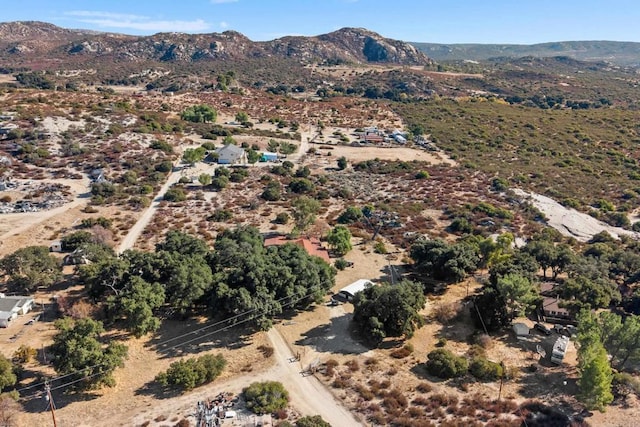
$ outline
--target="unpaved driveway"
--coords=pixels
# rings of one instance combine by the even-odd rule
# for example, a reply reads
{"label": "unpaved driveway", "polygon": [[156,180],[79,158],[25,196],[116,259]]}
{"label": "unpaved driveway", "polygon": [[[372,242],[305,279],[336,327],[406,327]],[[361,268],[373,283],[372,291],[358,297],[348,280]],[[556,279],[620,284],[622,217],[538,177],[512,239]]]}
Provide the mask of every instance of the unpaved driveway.
{"label": "unpaved driveway", "polygon": [[170,418],[177,416],[178,418],[189,417],[195,412],[196,403],[201,400],[209,399],[221,392],[241,393],[242,389],[254,381],[280,381],[289,392],[293,408],[303,415],[319,415],[333,426],[338,427],[362,426],[346,408],[312,375],[302,376],[302,368],[299,362],[293,361],[293,355],[278,329],[274,327],[267,334],[274,348],[275,364],[263,372],[253,372],[224,381],[204,386],[193,392],[173,398],[164,400],[159,404],[114,418],[96,423],[95,426],[132,425],[139,425],[162,416]]}

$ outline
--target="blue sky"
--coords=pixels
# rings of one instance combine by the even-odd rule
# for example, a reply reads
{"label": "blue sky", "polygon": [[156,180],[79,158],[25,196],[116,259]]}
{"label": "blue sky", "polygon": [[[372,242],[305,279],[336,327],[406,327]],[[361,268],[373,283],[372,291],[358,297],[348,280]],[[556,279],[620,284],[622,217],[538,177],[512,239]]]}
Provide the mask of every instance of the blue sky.
{"label": "blue sky", "polygon": [[3,21],[34,20],[49,22],[67,28],[82,28],[131,34],[148,34],[171,31],[202,33],[236,30],[255,40],[269,40],[287,35],[317,35],[333,31],[342,27],[363,27],[379,33],[386,37],[416,42],[453,43],[532,43],[574,40],[593,40],[640,41],[639,19],[640,7],[638,0],[375,0],[98,0],[3,0],[1,18]]}

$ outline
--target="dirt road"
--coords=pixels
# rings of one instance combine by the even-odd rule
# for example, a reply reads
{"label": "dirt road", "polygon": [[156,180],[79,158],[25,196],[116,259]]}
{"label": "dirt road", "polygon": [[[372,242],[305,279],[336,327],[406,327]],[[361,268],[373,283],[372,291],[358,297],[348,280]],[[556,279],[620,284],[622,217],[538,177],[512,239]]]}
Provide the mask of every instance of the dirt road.
{"label": "dirt road", "polygon": [[95,424],[96,426],[129,425],[141,425],[146,422],[163,416],[185,418],[190,416],[194,413],[196,404],[199,400],[209,399],[221,392],[241,393],[242,389],[251,383],[257,381],[275,380],[281,382],[289,392],[293,408],[303,415],[319,415],[333,426],[345,427],[358,426],[362,425],[313,375],[301,375],[302,368],[299,363],[293,359],[293,355],[278,329],[274,327],[267,334],[274,347],[274,365],[262,372],[253,372],[224,381],[214,383],[187,394],[162,401],[162,405],[149,405],[141,411],[139,407],[135,412],[126,413]]}
{"label": "dirt road", "polygon": [[170,187],[180,179],[181,173],[175,166],[174,168],[156,196],[149,206],[143,213],[135,224],[129,231],[118,247],[118,252],[121,253],[128,249],[133,248],[137,240],[152,219],[159,207],[164,195]]}

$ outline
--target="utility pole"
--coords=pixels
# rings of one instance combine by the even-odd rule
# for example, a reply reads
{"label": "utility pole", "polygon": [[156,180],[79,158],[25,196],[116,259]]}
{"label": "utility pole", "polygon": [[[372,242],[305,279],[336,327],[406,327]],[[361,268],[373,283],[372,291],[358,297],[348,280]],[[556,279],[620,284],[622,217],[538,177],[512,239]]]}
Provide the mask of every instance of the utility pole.
{"label": "utility pole", "polygon": [[503,360],[502,362],[501,360],[500,364],[502,372],[501,371],[500,382],[498,398],[498,403],[501,399],[501,394],[503,386],[503,381],[506,367]]}
{"label": "utility pole", "polygon": [[57,424],[55,416],[55,406],[48,381],[45,381],[45,385],[46,399],[47,399],[49,403],[49,407],[52,415],[53,425],[55,427],[57,427]]}

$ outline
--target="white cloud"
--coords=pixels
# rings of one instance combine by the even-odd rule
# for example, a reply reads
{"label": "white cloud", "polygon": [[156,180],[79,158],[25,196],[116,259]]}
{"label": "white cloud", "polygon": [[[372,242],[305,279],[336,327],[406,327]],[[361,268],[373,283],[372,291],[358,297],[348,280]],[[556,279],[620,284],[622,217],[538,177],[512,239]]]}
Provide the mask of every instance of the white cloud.
{"label": "white cloud", "polygon": [[101,28],[114,28],[131,29],[149,32],[196,32],[208,30],[211,26],[202,19],[198,19],[189,21],[179,20],[161,20],[155,19],[145,16],[97,11],[72,11],[64,13],[66,16],[73,17],[79,22],[94,25]]}
{"label": "white cloud", "polygon": [[209,1],[213,4],[217,4],[232,3],[238,2],[238,0],[211,0]]}
{"label": "white cloud", "polygon": [[227,22],[223,21],[219,23],[220,28],[225,29],[229,27],[229,24]]}

